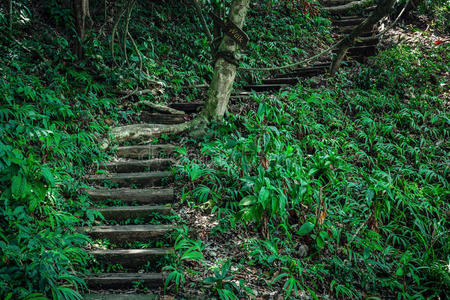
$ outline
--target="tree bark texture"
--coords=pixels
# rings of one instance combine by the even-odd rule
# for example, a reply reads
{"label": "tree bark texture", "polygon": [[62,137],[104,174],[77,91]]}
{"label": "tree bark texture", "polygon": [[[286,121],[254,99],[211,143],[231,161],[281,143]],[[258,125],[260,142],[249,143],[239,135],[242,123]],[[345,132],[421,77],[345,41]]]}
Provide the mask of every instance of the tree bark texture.
{"label": "tree bark texture", "polygon": [[77,36],[74,42],[74,50],[76,55],[81,58],[83,53],[82,48],[82,42],[85,37],[87,25],[87,20],[92,21],[89,10],[89,0],[72,0],[72,9]]}
{"label": "tree bark texture", "polygon": [[[236,74],[237,66],[233,64],[221,57],[218,57],[215,63],[213,78],[209,88],[207,101],[202,113],[207,119],[221,119],[224,115],[227,109],[228,102],[231,94],[233,84]],[[229,21],[234,23],[240,28],[244,27],[243,26],[248,9],[250,0],[233,0],[229,14]],[[225,34],[217,51],[220,53],[226,52],[234,55],[237,50],[237,43]]]}
{"label": "tree bark texture", "polygon": [[378,21],[390,13],[395,0],[380,0],[377,5],[375,9],[367,19],[366,19],[359,25],[339,43],[338,48],[337,54],[334,58],[330,68],[330,74],[333,75],[337,72],[345,56],[348,49],[353,45],[356,38],[363,32],[374,26]]}

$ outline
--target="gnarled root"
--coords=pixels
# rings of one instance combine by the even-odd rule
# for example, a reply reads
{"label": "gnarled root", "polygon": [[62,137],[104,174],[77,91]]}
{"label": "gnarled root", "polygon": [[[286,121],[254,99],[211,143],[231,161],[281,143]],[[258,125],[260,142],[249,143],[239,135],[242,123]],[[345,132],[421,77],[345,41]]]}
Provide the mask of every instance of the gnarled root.
{"label": "gnarled root", "polygon": [[174,125],[152,124],[138,124],[116,127],[111,130],[110,136],[110,140],[104,140],[101,147],[106,150],[112,143],[122,144],[127,142],[142,143],[150,143],[155,137],[159,137],[163,134],[178,134],[188,132],[190,137],[197,138],[205,136],[208,122],[204,117],[198,116],[197,118],[189,122]]}

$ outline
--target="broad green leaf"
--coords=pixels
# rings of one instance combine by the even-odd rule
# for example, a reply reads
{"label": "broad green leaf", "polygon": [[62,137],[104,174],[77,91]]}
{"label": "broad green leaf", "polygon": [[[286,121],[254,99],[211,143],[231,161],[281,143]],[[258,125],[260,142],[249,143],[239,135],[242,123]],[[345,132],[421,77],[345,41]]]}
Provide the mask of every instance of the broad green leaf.
{"label": "broad green leaf", "polygon": [[307,222],[303,224],[297,232],[297,234],[301,236],[305,235],[309,233],[314,229],[315,225],[312,223],[308,221]]}

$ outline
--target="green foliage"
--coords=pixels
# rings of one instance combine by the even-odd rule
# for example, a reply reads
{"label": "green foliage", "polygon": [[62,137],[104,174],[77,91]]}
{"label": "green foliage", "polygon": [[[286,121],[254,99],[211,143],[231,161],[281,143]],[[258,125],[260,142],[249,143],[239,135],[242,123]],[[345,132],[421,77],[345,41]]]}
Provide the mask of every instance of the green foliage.
{"label": "green foliage", "polygon": [[[185,195],[187,202],[201,203],[214,198],[213,210],[220,211],[227,216],[235,216],[235,221],[253,225],[267,238],[247,242],[246,248],[251,258],[250,264],[268,269],[270,274],[278,273],[272,280],[273,284],[281,283],[288,297],[306,289],[311,295],[325,292],[324,284],[329,286],[332,293],[339,298],[359,298],[368,293],[384,298],[391,294],[407,299],[414,295],[422,298],[443,296],[450,284],[448,269],[448,224],[446,216],[448,209],[448,137],[449,116],[441,97],[441,75],[448,71],[442,63],[446,56],[443,50],[422,49],[417,53],[401,48],[383,53],[373,66],[354,76],[364,89],[355,88],[345,74],[333,82],[333,90],[316,91],[300,86],[272,97],[253,96],[252,100],[258,103],[258,109],[239,116],[232,116],[214,131],[214,137],[203,144],[202,153],[210,158],[204,174],[199,170],[200,162],[183,161],[185,176],[191,176],[195,164],[195,181],[204,185]],[[424,59],[418,53],[427,53]]]}
{"label": "green foliage", "polygon": [[78,194],[85,166],[95,161],[105,160],[108,156],[96,146],[96,137],[105,131],[106,125],[99,114],[108,117],[107,111],[113,107],[115,101],[103,95],[104,86],[94,81],[92,74],[75,68],[63,61],[72,58],[67,41],[60,37],[50,41],[46,40],[49,31],[43,30],[44,35],[25,41],[26,46],[36,50],[32,54],[17,45],[8,46],[0,43],[3,54],[0,58],[0,93],[2,97],[0,108],[0,228],[0,298],[21,299],[81,299],[80,292],[85,285],[78,273],[83,271],[87,262],[87,254],[80,248],[87,243],[87,237],[75,232],[75,227],[94,220],[94,215],[88,211],[87,197]]}
{"label": "green foliage", "polygon": [[175,242],[174,248],[175,254],[175,258],[173,262],[163,268],[166,271],[170,272],[165,281],[164,286],[165,291],[169,286],[169,284],[174,284],[177,291],[186,281],[185,276],[186,271],[184,265],[183,267],[183,262],[188,261],[195,262],[203,264],[205,259],[202,253],[204,246],[201,242],[190,239],[188,235],[188,230],[186,226],[182,228],[178,229],[178,236]]}
{"label": "green foliage", "polygon": [[239,287],[234,281],[234,276],[230,273],[232,265],[231,261],[226,261],[220,268],[218,267],[213,269],[214,276],[207,277],[202,281],[206,284],[211,286],[212,291],[218,294],[219,298],[222,300],[240,299],[246,296],[246,293],[253,295],[252,291],[244,285],[242,279],[239,280]]}

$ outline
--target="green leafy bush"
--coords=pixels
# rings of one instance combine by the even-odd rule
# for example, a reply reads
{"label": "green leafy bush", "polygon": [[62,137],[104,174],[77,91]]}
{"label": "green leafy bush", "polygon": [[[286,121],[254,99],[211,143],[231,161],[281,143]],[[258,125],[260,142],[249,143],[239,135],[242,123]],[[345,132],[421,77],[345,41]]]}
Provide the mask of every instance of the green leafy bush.
{"label": "green leafy bush", "polygon": [[[446,268],[449,252],[446,214],[448,210],[448,133],[449,117],[442,100],[436,96],[439,92],[428,84],[407,101],[387,91],[348,89],[348,80],[336,81],[333,91],[314,91],[300,86],[272,97],[260,96],[251,97],[258,103],[258,111],[250,111],[244,116],[229,116],[227,121],[214,131],[216,137],[203,143],[202,153],[210,158],[208,175],[199,172],[198,182],[203,182],[208,192],[203,198],[194,193],[186,195],[187,201],[202,202],[215,198],[215,210],[229,210],[228,216],[235,214],[236,220],[254,225],[267,239],[248,243],[253,263],[276,273],[281,265],[283,271],[275,278],[274,283],[281,282],[290,295],[304,289],[315,295],[329,291],[340,297],[360,297],[368,293],[382,296],[397,295],[406,298],[419,294],[425,297],[437,297],[449,287],[450,279]],[[301,255],[297,249],[301,246],[310,249]],[[422,74],[413,74],[409,81],[417,79]],[[206,183],[213,173],[214,184]]]}
{"label": "green leafy bush", "polygon": [[[61,58],[72,57],[64,39],[56,39],[47,45],[45,53],[37,50],[41,56],[37,59],[19,47],[2,47],[4,54],[0,59],[0,92],[2,96],[0,110],[0,298],[15,299],[49,298],[54,299],[82,299],[79,293],[85,285],[80,276],[87,263],[87,254],[80,248],[87,243],[87,236],[76,233],[75,227],[94,220],[94,215],[89,211],[87,198],[79,194],[82,185],[80,181],[86,165],[106,159],[108,155],[97,148],[96,140],[107,126],[98,115],[108,116],[106,111],[112,109],[113,99],[101,96],[103,87],[95,82],[88,72],[77,70],[61,62]],[[42,40],[29,40],[27,46],[44,45]]]}

